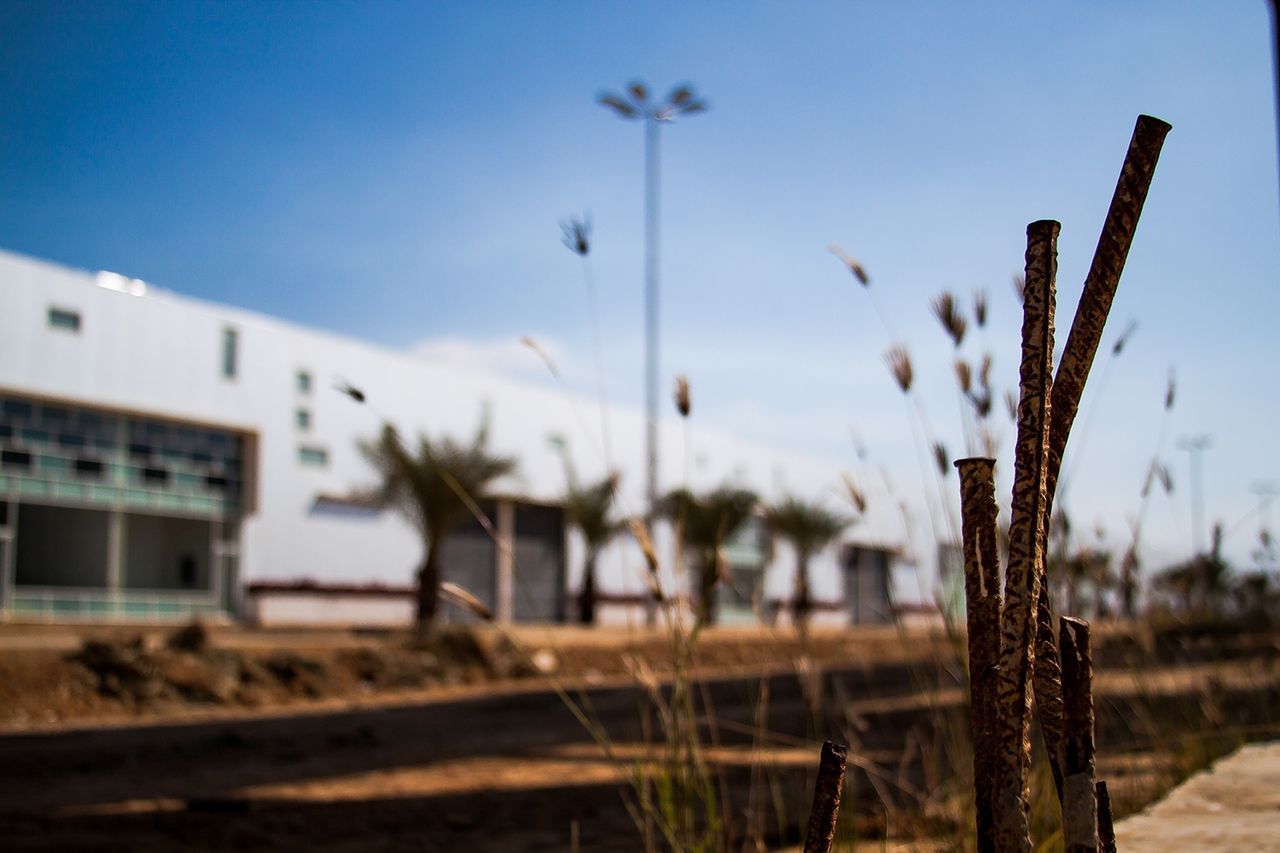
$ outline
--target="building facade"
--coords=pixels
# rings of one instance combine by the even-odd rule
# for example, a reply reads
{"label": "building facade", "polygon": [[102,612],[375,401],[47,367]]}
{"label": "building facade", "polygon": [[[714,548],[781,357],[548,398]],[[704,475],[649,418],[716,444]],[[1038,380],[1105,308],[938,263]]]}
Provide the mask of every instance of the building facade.
{"label": "building facade", "polygon": [[[423,359],[230,307],[180,296],[112,273],[86,273],[0,251],[0,608],[8,619],[178,619],[292,612],[292,621],[343,621],[343,613],[395,613],[421,559],[422,537],[395,513],[353,498],[376,482],[359,446],[390,422],[403,434],[469,436],[487,411],[494,450],[517,457],[519,468],[481,507],[484,517],[461,527],[447,544],[444,575],[475,593],[504,620],[561,621],[571,618],[582,550],[557,504],[565,485],[562,453],[547,439],[567,436],[578,471],[621,469],[620,514],[639,514],[644,418],[636,411],[615,409],[611,439],[618,461],[595,458],[575,406],[593,406],[590,400],[567,401],[563,390]],[[839,475],[820,461],[782,454],[724,434],[705,433],[694,488],[734,481],[764,494],[780,469],[799,493],[821,494]],[[785,562],[755,524],[733,540],[730,557],[734,580],[720,601],[727,622],[753,619],[752,597],[785,596],[791,585]],[[605,600],[633,601],[644,592],[644,560],[625,535],[602,553],[597,569]],[[847,603],[851,569],[842,542],[813,560],[815,599]],[[667,588],[682,588],[669,529],[655,530]],[[885,603],[862,605],[844,617],[859,620],[887,610],[888,586],[880,583]],[[677,423],[662,424],[664,445],[677,447],[683,436]],[[669,462],[660,473],[672,485],[689,475]],[[342,591],[366,607],[332,605]],[[341,388],[360,387],[366,402],[360,406]],[[623,607],[624,618],[637,618],[643,608]],[[865,581],[858,595],[872,595],[876,583]]]}

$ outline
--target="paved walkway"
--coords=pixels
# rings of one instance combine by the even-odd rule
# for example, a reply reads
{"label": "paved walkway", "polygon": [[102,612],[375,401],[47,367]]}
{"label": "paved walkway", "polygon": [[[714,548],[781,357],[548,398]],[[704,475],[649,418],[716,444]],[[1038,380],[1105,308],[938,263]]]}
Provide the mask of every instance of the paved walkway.
{"label": "paved walkway", "polygon": [[1186,851],[1280,851],[1280,741],[1247,746],[1186,781],[1158,803],[1120,823],[1116,829],[1118,849],[1127,853]]}

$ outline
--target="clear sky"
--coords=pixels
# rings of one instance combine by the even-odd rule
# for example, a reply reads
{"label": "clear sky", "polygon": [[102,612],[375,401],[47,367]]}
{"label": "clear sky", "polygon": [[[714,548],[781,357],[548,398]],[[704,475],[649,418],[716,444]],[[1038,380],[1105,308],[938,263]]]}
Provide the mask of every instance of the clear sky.
{"label": "clear sky", "polygon": [[[1280,229],[1270,17],[1265,1],[1039,3],[48,3],[0,3],[0,247],[77,266],[116,271],[160,286],[443,358],[472,358],[543,381],[538,363],[513,343],[530,334],[556,353],[572,386],[591,389],[593,360],[581,268],[559,241],[558,220],[589,210],[595,225],[593,257],[611,396],[630,405],[641,401],[642,133],[594,104],[596,94],[638,78],[660,91],[689,80],[713,108],[663,131],[663,376],[690,375],[697,419],[752,438],[831,459],[834,471],[885,467],[906,492],[921,482],[906,409],[880,358],[893,337],[909,346],[931,425],[956,456],[962,452],[949,344],[927,308],[941,290],[990,292],[992,318],[964,344],[968,357],[992,349],[998,387],[1015,384],[1019,314],[1009,277],[1021,268],[1027,222],[1060,219],[1060,341],[1064,336],[1136,116],[1146,111],[1173,123],[1109,326],[1107,344],[1132,318],[1139,326],[1121,357],[1097,364],[1073,442],[1067,502],[1083,542],[1097,523],[1121,542],[1161,431],[1166,375],[1176,365],[1179,395],[1162,446],[1176,490],[1148,507],[1149,567],[1185,554],[1190,545],[1187,455],[1175,449],[1179,435],[1212,434],[1205,465],[1207,515],[1232,525],[1254,508],[1253,483],[1277,477]],[[889,323],[886,330],[865,293],[824,247],[835,241],[866,265]],[[1258,526],[1246,519],[1227,541],[1235,558],[1246,563]],[[1013,428],[997,404],[1006,469]],[[867,459],[857,460],[851,430],[865,443]]]}

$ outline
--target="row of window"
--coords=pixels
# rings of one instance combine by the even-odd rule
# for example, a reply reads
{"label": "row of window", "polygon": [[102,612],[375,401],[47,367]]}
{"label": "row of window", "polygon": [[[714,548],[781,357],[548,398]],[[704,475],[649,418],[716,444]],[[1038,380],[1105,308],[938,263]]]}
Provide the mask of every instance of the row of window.
{"label": "row of window", "polygon": [[[113,438],[106,430],[100,438],[91,434],[96,426],[87,420],[87,413],[81,413],[80,431],[56,434],[58,443],[64,447],[75,448],[91,445],[106,449],[111,445]],[[224,327],[221,340],[221,371],[224,379],[236,379],[239,367],[239,333],[234,327]],[[81,330],[81,314],[76,310],[50,305],[47,317],[50,328],[76,333]],[[300,446],[298,450],[299,462],[306,465],[324,467],[329,462],[326,449],[312,446]],[[131,423],[128,449],[131,456],[149,457],[153,450],[151,444],[137,435]],[[4,415],[25,418],[31,416],[31,403],[6,400]],[[300,395],[309,395],[312,390],[312,377],[309,371],[299,369],[294,377],[295,391]],[[309,432],[312,426],[312,415],[310,409],[300,405],[295,410],[295,428],[301,432]],[[208,464],[212,461],[211,453],[201,450],[189,451],[188,456],[197,463]],[[32,431],[29,436],[25,430],[23,435],[33,441],[46,442],[52,440],[52,435],[42,431]],[[15,433],[10,425],[0,423],[0,438],[11,438]],[[54,408],[45,407],[44,416],[47,421],[57,421]],[[147,423],[148,431],[159,429],[158,425]],[[157,435],[149,434],[145,438],[154,441]],[[14,411],[8,410],[12,404]]]}

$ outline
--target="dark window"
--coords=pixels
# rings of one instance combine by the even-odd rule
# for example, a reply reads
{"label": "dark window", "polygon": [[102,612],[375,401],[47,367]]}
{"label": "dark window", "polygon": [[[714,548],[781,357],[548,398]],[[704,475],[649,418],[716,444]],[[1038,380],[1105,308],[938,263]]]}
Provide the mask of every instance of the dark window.
{"label": "dark window", "polygon": [[168,482],[169,476],[168,470],[164,468],[153,466],[149,466],[142,469],[142,477],[145,482],[156,484],[164,484]]}
{"label": "dark window", "polygon": [[77,474],[85,477],[100,478],[104,471],[104,466],[102,462],[96,459],[82,458],[77,458],[74,463],[74,468]]}
{"label": "dark window", "polygon": [[225,378],[235,378],[237,374],[238,363],[238,335],[236,329],[224,328],[222,338],[222,373]]}
{"label": "dark window", "polygon": [[64,408],[56,406],[45,405],[42,408],[43,419],[50,425],[58,424],[59,425],[68,423],[70,419],[70,414],[68,410]]}
{"label": "dark window", "polygon": [[323,467],[327,465],[328,459],[327,451],[323,448],[302,446],[298,448],[298,458],[300,463],[312,466]]}
{"label": "dark window", "polygon": [[11,438],[13,435],[13,427],[7,424],[0,423],[0,438],[5,439]]}
{"label": "dark window", "polygon": [[4,415],[14,419],[28,419],[31,417],[33,410],[31,403],[25,401],[13,400],[5,400],[2,406],[2,410]]}
{"label": "dark window", "polygon": [[84,446],[86,442],[85,436],[79,433],[60,433],[58,437],[58,442],[61,446],[69,448],[79,448]]}
{"label": "dark window", "polygon": [[151,454],[152,450],[151,446],[143,443],[130,443],[128,446],[128,451],[131,456],[142,458],[148,458]]}
{"label": "dark window", "polygon": [[312,382],[310,373],[306,371],[298,371],[296,378],[296,387],[298,392],[305,394],[311,392]]}
{"label": "dark window", "polygon": [[195,585],[196,581],[196,561],[194,557],[190,555],[184,555],[180,558],[179,565],[179,577],[181,584],[185,587],[191,587]]}
{"label": "dark window", "polygon": [[201,465],[209,465],[212,461],[212,457],[208,452],[200,451],[196,451],[191,454],[192,461]]}
{"label": "dark window", "polygon": [[8,449],[0,450],[0,467],[16,469],[29,470],[32,465],[32,457],[31,453],[23,451]]}
{"label": "dark window", "polygon": [[217,475],[209,475],[205,477],[205,483],[209,488],[217,490],[226,490],[229,484],[227,478]]}
{"label": "dark window", "polygon": [[52,328],[78,333],[81,326],[81,320],[79,312],[69,309],[50,307],[48,311],[48,325]]}
{"label": "dark window", "polygon": [[295,414],[295,421],[298,429],[304,431],[309,430],[311,425],[311,414],[309,410],[302,408],[298,408]]}

